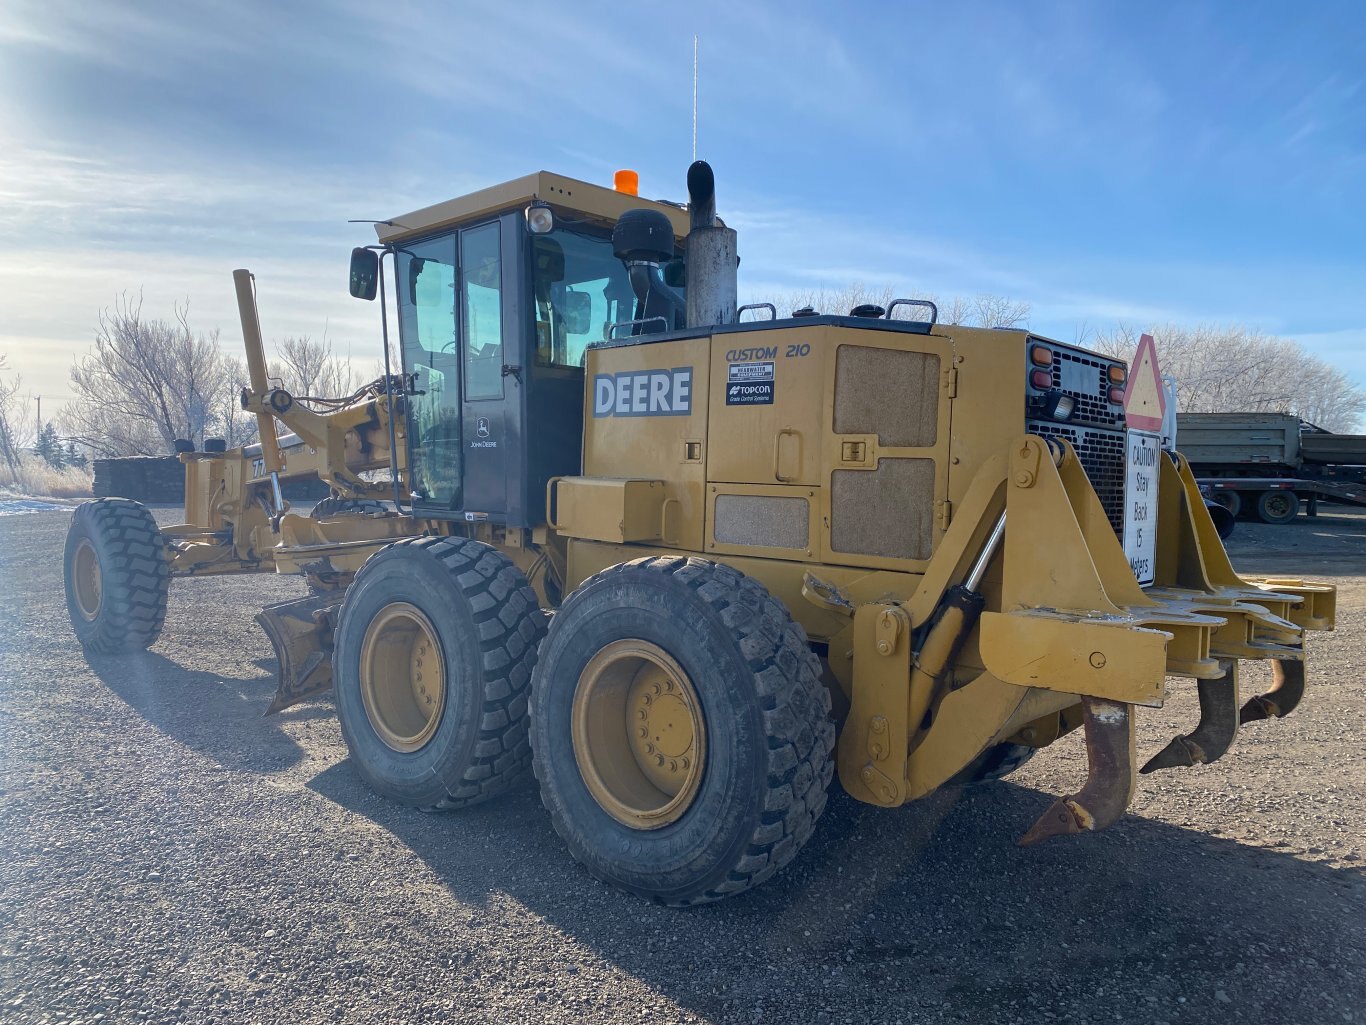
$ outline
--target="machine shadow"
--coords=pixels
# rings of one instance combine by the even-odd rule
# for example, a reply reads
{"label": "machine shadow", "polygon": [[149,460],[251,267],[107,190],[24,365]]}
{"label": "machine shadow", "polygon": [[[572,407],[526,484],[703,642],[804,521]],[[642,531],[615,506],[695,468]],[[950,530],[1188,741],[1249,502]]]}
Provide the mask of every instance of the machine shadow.
{"label": "machine shadow", "polygon": [[[348,760],[317,775],[309,788],[389,830],[425,861],[455,898],[477,908],[504,893],[616,966],[700,1014],[752,1020],[757,1001],[769,1007],[764,1020],[815,1020],[802,1009],[837,1001],[842,988],[861,976],[888,998],[882,1014],[954,1007],[987,1021],[1003,1000],[1046,1001],[1051,978],[1100,989],[1119,970],[1175,997],[1190,990],[1187,978],[1213,972],[1203,990],[1212,1013],[1230,1010],[1213,995],[1272,1015],[1280,1002],[1291,1019],[1308,1007],[1294,994],[1258,984],[1258,949],[1320,950],[1327,927],[1344,962],[1366,945],[1366,875],[1131,815],[1107,832],[1021,850],[1013,841],[1052,801],[1051,795],[1008,783],[943,790],[897,812],[857,804],[836,786],[816,834],[792,865],[766,884],[738,898],[685,911],[656,907],[606,887],[573,863],[542,809],[533,782],[488,805],[445,816],[424,815],[375,798]],[[1235,964],[1249,986],[1244,992],[1233,975]],[[498,858],[488,858],[490,836],[496,838]],[[1290,906],[1314,924],[1282,912]],[[1146,1020],[1140,1007],[1124,1020]],[[971,946],[970,975],[961,953]],[[544,869],[558,859],[565,871]]]}
{"label": "machine shadow", "polygon": [[[274,722],[262,716],[274,684],[271,679],[257,676],[235,677],[190,669],[151,650],[115,656],[86,656],[91,671],[114,693],[157,729],[184,746],[217,762],[223,768],[256,773],[283,770],[303,760],[303,749]],[[231,728],[234,722],[250,729],[251,741],[245,742],[243,730]],[[317,709],[316,716],[328,715],[328,709]]]}

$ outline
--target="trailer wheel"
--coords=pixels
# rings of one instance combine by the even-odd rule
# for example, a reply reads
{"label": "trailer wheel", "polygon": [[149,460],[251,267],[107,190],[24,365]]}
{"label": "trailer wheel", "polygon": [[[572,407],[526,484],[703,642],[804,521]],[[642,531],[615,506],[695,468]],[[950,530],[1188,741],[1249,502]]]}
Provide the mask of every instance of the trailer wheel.
{"label": "trailer wheel", "polygon": [[334,677],[338,714],[346,744],[362,776],[380,795],[425,810],[447,810],[478,803],[508,789],[531,764],[527,733],[527,693],[546,619],[524,575],[496,548],[470,539],[423,537],[393,543],[370,558],[358,572],[342,604],[335,636]]}
{"label": "trailer wheel", "polygon": [[1235,519],[1240,513],[1243,505],[1241,495],[1235,491],[1219,489],[1213,489],[1210,493],[1210,501],[1225,508]]}
{"label": "trailer wheel", "polygon": [[1286,490],[1269,490],[1261,493],[1257,500],[1257,512],[1260,519],[1265,523],[1278,525],[1288,523],[1295,519],[1299,510],[1299,498],[1294,492]]}
{"label": "trailer wheel", "polygon": [[536,775],[554,826],[576,858],[596,877],[637,895],[676,907],[719,899],[760,884],[789,862],[811,835],[826,802],[835,736],[828,692],[820,681],[820,665],[802,630],[760,584],[733,569],[697,558],[647,558],[610,568],[583,583],[556,613],[533,680],[532,742]]}
{"label": "trailer wheel", "polygon": [[158,639],[164,622],[170,579],[164,539],[150,512],[141,504],[124,498],[102,498],[79,505],[72,516],[65,547],[64,574],[67,607],[76,637],[88,651],[107,654],[144,650]]}

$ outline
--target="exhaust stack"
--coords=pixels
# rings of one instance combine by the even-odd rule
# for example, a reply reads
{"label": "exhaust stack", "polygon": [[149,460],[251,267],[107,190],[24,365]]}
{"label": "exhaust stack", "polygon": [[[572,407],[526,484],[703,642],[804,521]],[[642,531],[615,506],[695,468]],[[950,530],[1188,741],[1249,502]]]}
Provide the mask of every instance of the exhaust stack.
{"label": "exhaust stack", "polygon": [[687,275],[686,308],[687,328],[732,324],[737,320],[738,270],[737,237],[735,230],[717,224],[714,173],[707,161],[693,162],[687,173],[690,217],[690,230],[685,242]]}

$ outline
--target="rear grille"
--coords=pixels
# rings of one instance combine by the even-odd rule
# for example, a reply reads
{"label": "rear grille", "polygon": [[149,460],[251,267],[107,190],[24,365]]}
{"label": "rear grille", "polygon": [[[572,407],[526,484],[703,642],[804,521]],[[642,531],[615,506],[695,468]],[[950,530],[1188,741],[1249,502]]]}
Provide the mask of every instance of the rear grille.
{"label": "rear grille", "polygon": [[1072,445],[1085,472],[1098,496],[1116,535],[1123,539],[1124,499],[1126,468],[1126,441],[1124,432],[1097,430],[1046,421],[1030,420],[1026,424],[1026,431],[1043,437],[1064,439]]}
{"label": "rear grille", "polygon": [[1052,386],[1074,400],[1073,419],[1103,424],[1119,424],[1120,409],[1108,402],[1108,368],[1113,361],[1060,348],[1055,348],[1052,369]]}

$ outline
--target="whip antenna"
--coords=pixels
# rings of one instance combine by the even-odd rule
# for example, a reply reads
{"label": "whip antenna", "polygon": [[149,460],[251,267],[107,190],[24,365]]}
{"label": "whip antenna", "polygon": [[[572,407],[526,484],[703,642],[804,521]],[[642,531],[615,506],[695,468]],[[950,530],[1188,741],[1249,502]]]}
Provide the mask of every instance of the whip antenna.
{"label": "whip antenna", "polygon": [[693,87],[693,142],[692,151],[693,161],[697,161],[697,120],[698,98],[698,36],[694,35]]}

